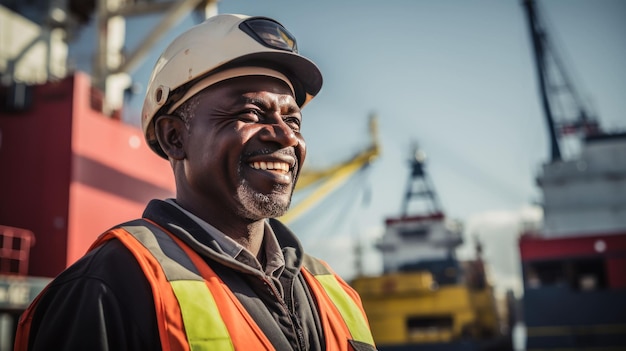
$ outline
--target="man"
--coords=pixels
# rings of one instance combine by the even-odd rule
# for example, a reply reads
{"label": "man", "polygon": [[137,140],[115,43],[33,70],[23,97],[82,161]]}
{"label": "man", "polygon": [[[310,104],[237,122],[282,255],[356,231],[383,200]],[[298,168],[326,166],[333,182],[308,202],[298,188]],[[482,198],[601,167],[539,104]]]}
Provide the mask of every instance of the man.
{"label": "man", "polygon": [[170,161],[176,180],[176,199],[150,201],[141,219],[119,225],[104,233],[93,245],[88,254],[54,280],[22,315],[16,339],[16,350],[374,350],[374,344],[358,295],[323,263],[305,254],[294,234],[274,218],[283,215],[289,207],[292,192],[306,154],[305,142],[300,133],[302,119],[301,108],[320,91],[322,83],[321,74],[315,64],[298,54],[295,39],[282,25],[272,19],[237,15],[218,15],[189,30],[174,40],[157,61],[149,83],[142,113],[142,123],[147,143],[158,154]]}

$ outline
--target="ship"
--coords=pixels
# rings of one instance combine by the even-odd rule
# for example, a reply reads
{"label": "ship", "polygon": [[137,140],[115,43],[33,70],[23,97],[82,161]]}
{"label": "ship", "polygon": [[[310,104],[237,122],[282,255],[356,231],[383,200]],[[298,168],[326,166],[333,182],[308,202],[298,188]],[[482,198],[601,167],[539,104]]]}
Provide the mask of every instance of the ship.
{"label": "ship", "polygon": [[378,349],[382,351],[422,350],[500,350],[513,350],[511,330],[515,320],[512,294],[504,304],[498,303],[482,255],[482,245],[479,240],[475,243],[476,255],[474,259],[462,261],[457,258],[456,250],[463,242],[463,228],[459,221],[447,218],[438,200],[434,185],[427,173],[425,153],[415,146],[409,162],[410,171],[400,216],[385,219],[385,231],[376,246],[382,255],[383,273],[375,276],[358,276],[350,283],[360,294]]}
{"label": "ship", "polygon": [[[149,199],[173,197],[175,190],[171,168],[146,146],[141,129],[122,120],[126,91],[120,82],[128,80],[129,73],[122,65],[130,62],[121,59],[119,48],[123,43],[124,16],[97,12],[95,1],[75,1],[53,2],[40,0],[26,2],[0,1],[0,21],[4,35],[0,47],[0,71],[2,78],[0,89],[0,250],[0,351],[11,351],[19,317],[37,295],[55,276],[82,256],[97,236],[115,224],[140,216]],[[96,13],[100,18],[98,63],[91,74],[70,68],[69,40],[77,35]],[[143,5],[143,11],[157,12]],[[163,16],[171,21],[173,14]]]}
{"label": "ship", "polygon": [[626,131],[605,131],[592,111],[583,103],[546,30],[546,23],[535,1],[524,0],[536,66],[540,96],[550,141],[549,160],[543,164],[536,180],[542,196],[543,222],[538,228],[528,227],[519,236],[519,248],[523,279],[523,313],[526,332],[526,350],[626,350]]}

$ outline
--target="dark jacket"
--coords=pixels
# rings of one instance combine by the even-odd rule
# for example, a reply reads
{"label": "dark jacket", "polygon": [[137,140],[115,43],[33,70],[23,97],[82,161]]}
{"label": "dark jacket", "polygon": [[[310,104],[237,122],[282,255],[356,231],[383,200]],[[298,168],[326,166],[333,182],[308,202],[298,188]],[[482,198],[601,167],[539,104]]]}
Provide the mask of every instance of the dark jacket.
{"label": "dark jacket", "polygon": [[[41,297],[34,314],[29,339],[29,350],[161,350],[151,288],[131,253],[118,241],[112,240],[90,252],[58,276]],[[210,266],[231,289],[277,350],[321,350],[325,348],[322,330],[311,294],[300,272],[303,256],[303,251],[297,239],[286,227],[276,220],[270,220],[270,224],[277,238],[285,258],[286,266],[278,279],[278,286],[269,286],[272,280],[263,277],[262,273],[242,264],[221,252],[220,248],[199,225],[175,207],[163,201],[152,200],[142,216],[153,221],[170,231],[198,251]]]}

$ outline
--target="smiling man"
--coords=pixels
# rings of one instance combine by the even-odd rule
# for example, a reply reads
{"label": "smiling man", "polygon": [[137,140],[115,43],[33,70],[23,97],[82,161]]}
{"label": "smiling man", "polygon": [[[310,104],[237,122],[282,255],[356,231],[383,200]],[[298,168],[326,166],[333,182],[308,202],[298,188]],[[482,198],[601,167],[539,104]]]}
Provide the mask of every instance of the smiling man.
{"label": "smiling man", "polygon": [[151,200],[141,218],[118,225],[100,236],[87,254],[53,281],[21,317],[15,350],[375,350],[374,343],[358,295],[324,263],[305,254],[295,235],[275,218],[287,212],[295,185],[306,155],[306,145],[301,133],[302,109],[321,89],[322,76],[315,64],[298,53],[295,39],[280,23],[268,18],[237,15],[218,15],[178,36],[162,54],[155,66],[149,83],[142,113],[142,124],[148,146],[171,164],[176,180],[176,199]]}

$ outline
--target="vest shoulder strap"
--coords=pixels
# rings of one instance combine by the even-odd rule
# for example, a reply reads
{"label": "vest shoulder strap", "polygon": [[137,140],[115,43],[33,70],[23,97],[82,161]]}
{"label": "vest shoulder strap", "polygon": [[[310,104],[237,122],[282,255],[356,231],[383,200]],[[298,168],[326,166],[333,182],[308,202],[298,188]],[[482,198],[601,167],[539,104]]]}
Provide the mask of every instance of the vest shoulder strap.
{"label": "vest shoulder strap", "polygon": [[303,265],[308,271],[314,275],[322,275],[333,274],[333,273],[326,264],[322,261],[308,254],[304,254],[303,261]]}
{"label": "vest shoulder strap", "polygon": [[[179,239],[159,226],[146,220],[140,220],[125,223],[105,234],[99,242],[114,238],[120,240],[135,256],[152,287],[163,350],[232,350],[236,348],[266,350],[271,349],[271,344],[264,343],[264,339],[247,338],[243,340],[236,335],[233,330],[255,329],[256,325],[251,325],[239,314],[224,314],[224,310],[232,310],[233,300],[224,300],[223,288],[218,277],[202,259],[196,260],[189,254],[194,252]],[[245,332],[250,335],[255,332]]]}
{"label": "vest shoulder strap", "polygon": [[[303,272],[312,289],[316,295],[324,293],[332,303],[324,307],[320,306],[320,312],[325,319],[334,320],[337,314],[341,317],[343,323],[347,328],[353,340],[370,345],[374,345],[374,341],[369,326],[366,315],[363,309],[358,293],[330,269],[326,263],[309,255],[305,255],[303,262],[304,269]],[[326,312],[329,309],[336,312],[335,316]],[[327,343],[332,341],[327,338]]]}

